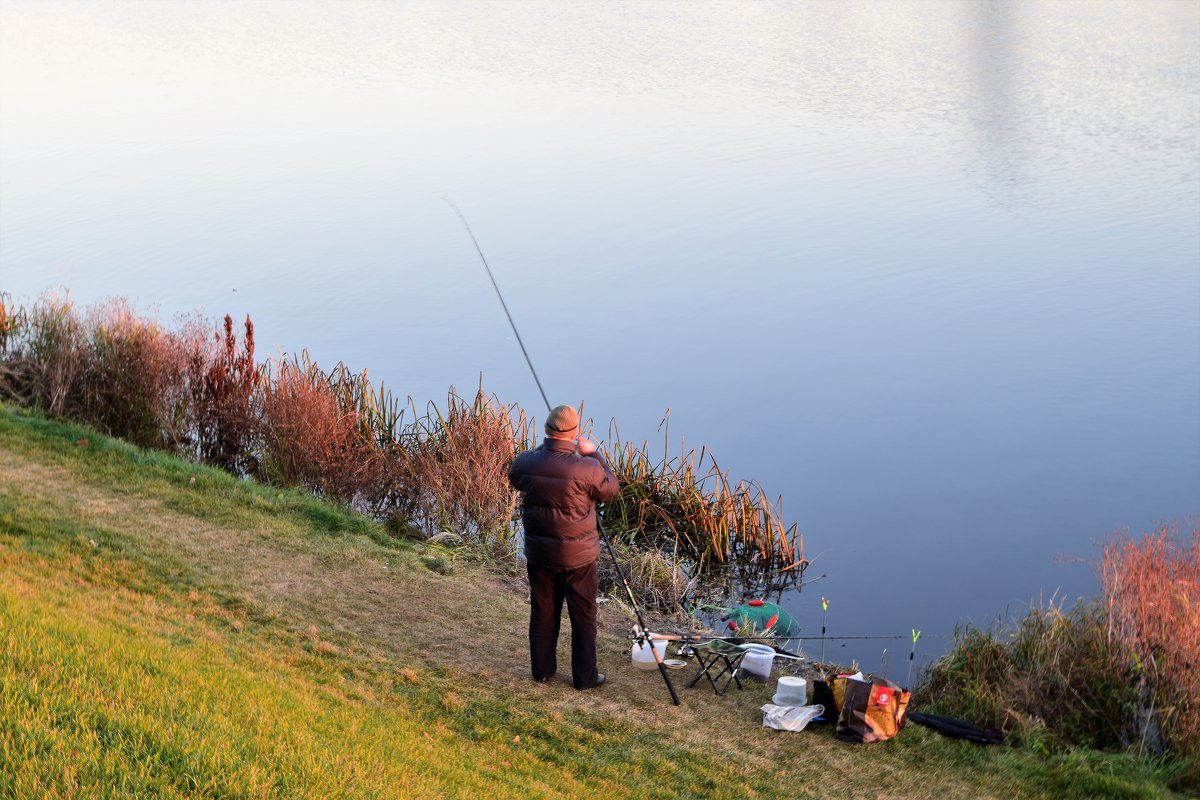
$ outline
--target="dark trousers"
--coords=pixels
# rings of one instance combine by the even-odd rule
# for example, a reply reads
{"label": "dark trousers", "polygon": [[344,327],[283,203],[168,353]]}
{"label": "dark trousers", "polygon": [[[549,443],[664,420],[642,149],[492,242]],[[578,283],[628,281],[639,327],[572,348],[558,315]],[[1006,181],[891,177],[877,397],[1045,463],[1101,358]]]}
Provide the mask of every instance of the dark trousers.
{"label": "dark trousers", "polygon": [[573,685],[577,690],[594,686],[597,678],[596,628],[598,583],[597,565],[593,562],[581,567],[566,570],[527,564],[530,588],[530,612],[529,635],[532,675],[536,681],[553,677],[557,669],[557,647],[563,601],[566,600],[571,626],[572,653],[571,658]]}

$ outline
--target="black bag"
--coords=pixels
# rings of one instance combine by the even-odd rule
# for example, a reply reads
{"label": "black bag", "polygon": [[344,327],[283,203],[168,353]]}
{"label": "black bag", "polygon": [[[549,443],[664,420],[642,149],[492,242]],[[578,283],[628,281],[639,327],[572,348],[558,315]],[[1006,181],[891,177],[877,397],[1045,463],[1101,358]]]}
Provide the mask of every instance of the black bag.
{"label": "black bag", "polygon": [[827,681],[823,680],[816,680],[813,684],[813,695],[810,703],[823,706],[824,710],[822,715],[814,719],[810,724],[818,724],[838,721],[839,709],[832,691]]}

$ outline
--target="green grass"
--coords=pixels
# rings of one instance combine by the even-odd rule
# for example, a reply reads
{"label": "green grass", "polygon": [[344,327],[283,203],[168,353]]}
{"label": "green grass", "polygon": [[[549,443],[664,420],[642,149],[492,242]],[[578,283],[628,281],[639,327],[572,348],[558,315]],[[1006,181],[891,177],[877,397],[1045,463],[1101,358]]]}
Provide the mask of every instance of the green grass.
{"label": "green grass", "polygon": [[[656,674],[633,672],[617,618],[606,622],[600,647],[612,683],[596,693],[533,685],[524,678],[524,596],[462,561],[446,576],[422,564],[428,554],[389,538],[378,525],[299,493],[265,487],[0,406],[0,798],[207,797],[580,797],[1166,797],[1170,766],[1084,751],[1053,757],[1010,748],[980,748],[909,726],[893,742],[868,746],[842,745],[821,729],[785,735],[761,729],[758,708],[771,691],[763,685],[717,698],[700,690],[681,690],[685,705],[671,708]],[[350,601],[352,590],[369,584],[379,595],[374,609]],[[348,582],[307,590],[324,573],[349,575]]]}

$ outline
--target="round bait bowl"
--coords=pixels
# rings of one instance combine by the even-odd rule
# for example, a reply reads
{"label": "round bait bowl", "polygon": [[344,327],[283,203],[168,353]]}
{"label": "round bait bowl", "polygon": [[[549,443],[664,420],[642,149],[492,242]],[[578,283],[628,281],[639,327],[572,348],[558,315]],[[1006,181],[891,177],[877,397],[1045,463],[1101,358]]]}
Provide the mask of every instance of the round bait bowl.
{"label": "round bait bowl", "polygon": [[[631,654],[632,663],[635,668],[647,670],[657,669],[657,662],[649,642],[641,643],[634,641],[632,645]],[[653,644],[653,650],[658,652],[659,659],[666,657],[667,640],[651,640]]]}
{"label": "round bait bowl", "polygon": [[742,674],[759,681],[765,682],[769,680],[775,652],[770,646],[754,643],[745,645],[746,654],[741,661],[739,670]]}

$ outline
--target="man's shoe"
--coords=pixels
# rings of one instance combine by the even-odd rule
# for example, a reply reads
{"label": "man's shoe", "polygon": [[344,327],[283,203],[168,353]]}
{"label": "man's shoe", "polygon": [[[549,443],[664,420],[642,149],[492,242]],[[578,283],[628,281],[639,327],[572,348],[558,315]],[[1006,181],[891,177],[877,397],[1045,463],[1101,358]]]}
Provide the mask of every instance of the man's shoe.
{"label": "man's shoe", "polygon": [[553,677],[545,677],[543,678],[534,678],[534,682],[541,684],[545,684],[551,681]]}
{"label": "man's shoe", "polygon": [[577,687],[580,691],[595,688],[602,686],[605,682],[605,676],[601,673],[597,673],[595,681],[591,686]]}

